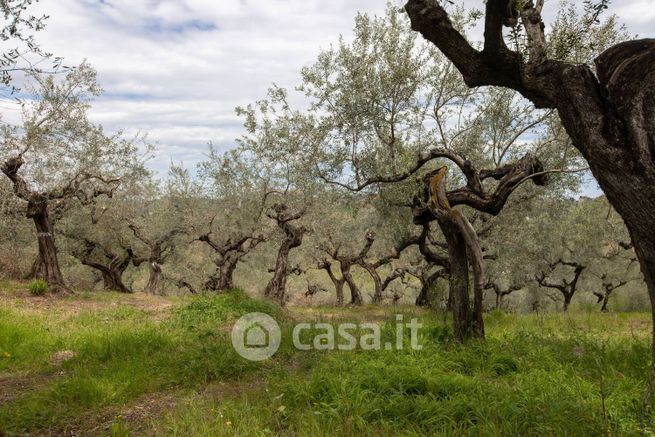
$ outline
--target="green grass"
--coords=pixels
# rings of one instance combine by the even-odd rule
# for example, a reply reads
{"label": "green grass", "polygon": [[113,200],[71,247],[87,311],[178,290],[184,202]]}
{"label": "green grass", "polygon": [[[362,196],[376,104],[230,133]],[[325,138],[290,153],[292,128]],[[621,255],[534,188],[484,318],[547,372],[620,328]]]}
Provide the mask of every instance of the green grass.
{"label": "green grass", "polygon": [[[487,316],[488,341],[456,345],[444,318],[420,311],[422,350],[307,352],[296,351],[290,341],[293,322],[321,320],[390,320],[383,329],[383,341],[393,338],[393,308],[342,309],[326,308],[284,311],[268,303],[248,298],[241,291],[219,296],[184,298],[162,313],[130,301],[130,297],[110,293],[86,294],[58,301],[51,307],[33,309],[28,296],[0,301],[0,382],[31,376],[38,382],[28,389],[15,390],[9,399],[0,403],[0,430],[11,436],[37,432],[59,434],[73,429],[82,434],[207,436],[234,435],[350,436],[355,435],[645,435],[653,431],[653,400],[647,391],[650,359],[649,316],[641,314],[558,314],[514,316],[495,311]],[[233,352],[229,338],[232,322],[248,312],[266,312],[282,323],[283,335],[281,350],[269,361],[252,364]],[[53,352],[71,349],[77,356],[58,367],[50,362]],[[135,405],[150,405],[150,413],[134,418]],[[82,302],[92,307],[71,312],[66,306]],[[175,402],[157,407],[158,400],[170,394]],[[410,315],[413,308],[401,308],[401,312]]]}
{"label": "green grass", "polygon": [[[159,432],[180,435],[358,435],[640,435],[653,427],[652,399],[645,398],[650,352],[648,340],[602,339],[578,330],[575,324],[603,326],[602,316],[548,316],[540,321],[534,317],[520,317],[519,328],[508,329],[509,320],[518,318],[490,316],[490,338],[484,343],[473,343],[463,346],[448,342],[447,329],[432,320],[428,336],[440,339],[424,338],[425,348],[421,351],[336,352],[323,354],[309,370],[295,370],[270,373],[267,388],[254,390],[236,399],[213,401],[204,398],[200,405],[183,406],[159,428]],[[541,324],[561,327],[546,335],[541,333]],[[616,328],[623,328],[621,320],[609,316]]]}
{"label": "green grass", "polygon": [[42,279],[35,279],[29,283],[28,288],[31,294],[35,296],[42,296],[46,294],[48,290],[48,284]]}
{"label": "green grass", "polygon": [[[258,369],[261,365],[244,361],[232,350],[225,325],[241,315],[256,310],[279,315],[279,310],[271,304],[251,300],[239,291],[231,294],[192,300],[159,323],[150,319],[149,312],[125,306],[67,316],[53,312],[38,315],[7,308],[0,309],[0,374],[53,376],[45,379],[44,383],[0,406],[0,428],[10,435],[44,429],[59,429],[86,412],[131,402],[146,394],[185,387],[198,387],[219,378],[237,378],[241,375]],[[50,360],[54,352],[70,349],[76,353],[75,357],[61,366],[64,376],[58,376]]]}

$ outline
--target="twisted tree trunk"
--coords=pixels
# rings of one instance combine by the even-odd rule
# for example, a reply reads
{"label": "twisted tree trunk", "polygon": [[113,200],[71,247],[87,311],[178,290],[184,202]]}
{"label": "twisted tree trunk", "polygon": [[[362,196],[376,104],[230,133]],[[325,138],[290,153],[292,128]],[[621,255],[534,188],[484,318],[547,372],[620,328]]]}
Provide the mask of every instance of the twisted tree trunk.
{"label": "twisted tree trunk", "polygon": [[204,287],[206,290],[216,292],[221,292],[235,289],[234,274],[238,264],[238,259],[234,260],[226,258],[216,263],[216,272],[205,282]]}
{"label": "twisted tree trunk", "polygon": [[286,285],[288,274],[289,255],[292,248],[300,245],[300,241],[296,246],[293,246],[293,242],[289,240],[285,240],[280,247],[278,253],[274,270],[274,274],[267,285],[264,292],[265,296],[275,299],[281,304],[284,304],[285,300]]}
{"label": "twisted tree trunk", "polygon": [[[18,173],[25,163],[22,153],[8,159],[1,163],[0,169],[9,179],[13,186],[13,190],[17,197],[27,202],[27,209],[26,216],[34,221],[38,238],[39,256],[43,271],[43,277],[48,284],[51,292],[72,292],[66,285],[61,272],[57,255],[57,249],[54,238],[52,217],[50,215],[52,211],[62,207],[67,200],[74,198],[84,204],[88,204],[101,195],[111,196],[116,188],[115,183],[121,181],[117,179],[108,179],[86,172],[80,172],[70,180],[65,185],[47,192],[30,189],[28,182]],[[101,181],[106,187],[94,186],[90,194],[80,187],[85,183],[89,183],[93,180]],[[38,273],[38,266],[33,273]]]}
{"label": "twisted tree trunk", "polygon": [[452,306],[454,334],[457,341],[464,341],[470,338],[484,338],[485,334],[483,318],[482,297],[482,289],[476,286],[474,292],[474,298],[472,304],[470,297],[469,250],[466,238],[463,234],[459,225],[445,217],[439,217],[438,222],[446,238],[450,260],[449,298]]}
{"label": "twisted tree trunk", "polygon": [[351,274],[350,269],[350,265],[344,270],[341,272],[350,290],[351,294],[351,299],[350,304],[352,305],[359,306],[363,304],[363,300],[361,292],[358,287]]}
{"label": "twisted tree trunk", "polygon": [[432,298],[432,292],[433,282],[425,281],[421,281],[421,288],[415,302],[415,305],[421,307],[431,307],[435,304]]}
{"label": "twisted tree trunk", "polygon": [[35,224],[38,238],[39,256],[42,262],[43,272],[43,278],[48,284],[50,292],[55,293],[63,292],[66,293],[70,291],[66,285],[59,265],[57,249],[54,238],[52,225],[46,207],[32,214],[32,218]]}
{"label": "twisted tree trunk", "polygon": [[103,279],[103,285],[105,290],[110,291],[117,291],[123,293],[131,293],[132,291],[124,284],[122,280],[122,276],[123,272],[115,269],[109,269],[101,271]]}
{"label": "twisted tree trunk", "polygon": [[429,272],[416,276],[419,280],[421,284],[421,287],[415,301],[415,305],[419,307],[436,308],[435,293],[435,285],[438,279],[444,277],[443,271],[438,271],[430,275]]}
{"label": "twisted tree trunk", "polygon": [[[100,273],[103,281],[103,289],[107,291],[117,291],[123,293],[132,293],[132,290],[123,283],[123,276],[130,263],[135,261],[134,253],[128,247],[121,256],[117,255],[96,242],[88,239],[84,239],[85,249],[81,251],[72,253],[82,264],[94,269]],[[100,249],[103,253],[102,258],[107,259],[109,262],[104,264],[94,260],[93,254],[96,249]]]}
{"label": "twisted tree trunk", "polygon": [[374,284],[374,292],[372,300],[373,304],[378,304],[382,303],[383,299],[383,283],[381,278],[378,272],[377,273],[377,268],[373,265],[364,263],[363,267],[369,274],[373,280]]}
{"label": "twisted tree trunk", "polygon": [[431,293],[431,284],[428,284],[427,281],[421,283],[421,288],[415,302],[415,305],[421,307],[428,307],[432,306]]}
{"label": "twisted tree trunk", "polygon": [[554,289],[558,290],[563,295],[563,310],[564,312],[568,311],[571,302],[577,290],[577,287],[581,276],[586,269],[586,266],[573,261],[565,261],[559,258],[559,260],[549,265],[551,274],[556,269],[558,265],[573,267],[573,278],[570,280],[563,279],[561,283],[551,283],[547,281],[547,276],[545,272],[538,274],[536,278],[537,283],[542,287]]}
{"label": "twisted tree trunk", "polygon": [[326,271],[335,288],[336,302],[338,306],[343,306],[344,302],[344,291],[345,277],[337,278],[336,274],[332,271],[332,264],[328,260],[324,260],[319,263],[318,267]]}
{"label": "twisted tree trunk", "polygon": [[276,300],[283,306],[285,302],[286,287],[287,277],[290,273],[289,264],[289,255],[292,250],[301,246],[304,236],[307,231],[303,226],[297,226],[292,224],[292,222],[300,219],[305,213],[304,209],[295,213],[291,212],[287,205],[280,203],[273,206],[268,216],[276,221],[278,226],[284,233],[284,239],[279,249],[273,276],[267,285],[263,294]]}
{"label": "twisted tree trunk", "polygon": [[145,293],[150,294],[157,295],[161,294],[162,271],[161,266],[158,262],[151,260],[149,263],[149,279],[147,284],[144,290]]}
{"label": "twisted tree trunk", "polygon": [[129,263],[128,259],[126,263],[121,263],[117,264],[111,263],[107,266],[97,263],[82,260],[81,263],[95,269],[100,272],[103,282],[103,289],[107,291],[117,291],[123,293],[133,293],[124,283],[122,277]]}

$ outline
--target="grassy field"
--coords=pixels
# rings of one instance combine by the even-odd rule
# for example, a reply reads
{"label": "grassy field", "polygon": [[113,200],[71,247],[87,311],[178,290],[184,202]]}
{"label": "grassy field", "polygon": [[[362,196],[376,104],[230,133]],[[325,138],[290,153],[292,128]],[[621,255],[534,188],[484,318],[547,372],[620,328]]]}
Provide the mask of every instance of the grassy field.
{"label": "grassy field", "polygon": [[[487,315],[488,340],[483,343],[453,344],[447,319],[411,308],[292,308],[283,310],[240,293],[209,297],[169,298],[108,293],[79,293],[72,297],[55,299],[30,296],[19,283],[0,283],[0,435],[95,435],[252,436],[285,435],[321,436],[388,435],[652,435],[654,427],[653,399],[648,388],[650,322],[647,314],[598,314],[594,313],[513,315],[497,312]],[[374,321],[386,324],[382,336],[392,336],[395,313],[416,314],[425,326],[420,332],[423,350],[381,351],[296,351],[291,342],[291,329],[295,321]],[[270,313],[283,327],[282,349],[271,360],[255,363],[244,360],[232,348],[230,338],[231,324],[241,315],[255,311]]]}

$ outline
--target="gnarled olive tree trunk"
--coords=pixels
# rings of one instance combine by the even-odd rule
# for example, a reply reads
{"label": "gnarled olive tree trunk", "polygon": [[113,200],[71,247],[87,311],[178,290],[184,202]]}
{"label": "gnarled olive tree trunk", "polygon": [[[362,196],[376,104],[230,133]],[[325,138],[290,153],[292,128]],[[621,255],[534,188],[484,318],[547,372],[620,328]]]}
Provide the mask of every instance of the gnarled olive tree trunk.
{"label": "gnarled olive tree trunk", "polygon": [[240,258],[234,258],[227,256],[219,260],[215,260],[216,270],[214,274],[205,282],[204,287],[207,291],[220,292],[228,290],[232,290],[236,288],[234,280],[234,273],[237,267]]}
{"label": "gnarled olive tree trunk", "polygon": [[123,277],[124,270],[113,268],[106,269],[100,270],[103,278],[103,286],[104,290],[111,291],[117,291],[123,293],[133,293],[123,282],[122,275]]}
{"label": "gnarled olive tree trunk", "polygon": [[[123,275],[131,263],[136,261],[134,253],[130,248],[122,248],[119,255],[114,251],[105,247],[99,243],[84,237],[83,242],[85,247],[81,250],[73,251],[73,255],[84,265],[89,267],[99,272],[102,278],[104,291],[117,291],[123,293],[132,293],[132,290],[123,283]],[[70,238],[76,238],[71,235]]]}
{"label": "gnarled olive tree trunk", "polygon": [[342,272],[342,274],[350,290],[351,294],[351,299],[350,304],[352,305],[359,306],[363,304],[363,298],[361,292],[359,288],[354,280],[350,271],[351,266],[347,266]]}
{"label": "gnarled olive tree trunk", "polygon": [[415,301],[415,305],[419,307],[432,307],[434,304],[432,293],[432,288],[434,283],[426,280],[421,282],[421,287]]}
{"label": "gnarled olive tree trunk", "polygon": [[39,257],[41,261],[43,270],[43,279],[48,283],[49,291],[54,293],[63,292],[70,292],[65,283],[60,267],[58,259],[58,253],[54,238],[53,229],[47,210],[47,204],[42,205],[28,205],[29,214],[35,224],[38,239]]}
{"label": "gnarled olive tree trunk", "polygon": [[[429,308],[436,307],[435,296],[435,286],[438,280],[447,276],[447,272],[444,270],[439,270],[431,274],[428,270],[423,274],[419,275],[418,278],[421,284],[421,288],[417,296],[415,303],[416,306]],[[451,309],[450,308],[447,304],[447,309]]]}
{"label": "gnarled olive tree trunk", "polygon": [[149,277],[148,282],[145,288],[144,287],[144,292],[148,294],[161,294],[162,272],[161,266],[158,262],[154,260],[150,260],[149,264]]}
{"label": "gnarled olive tree trunk", "polygon": [[[405,275],[405,271],[401,269],[396,269],[389,273],[383,280],[381,276],[378,272],[378,268],[388,264],[385,258],[380,261],[370,263],[363,261],[360,264],[369,274],[373,280],[374,284],[374,293],[371,301],[375,304],[381,304],[384,299],[384,293],[391,284],[391,283]],[[399,295],[396,301],[400,299]]]}
{"label": "gnarled olive tree trunk", "polygon": [[[11,181],[15,195],[27,203],[26,217],[32,219],[35,225],[38,239],[39,255],[33,267],[33,273],[41,275],[49,285],[49,291],[54,293],[71,291],[66,285],[59,265],[57,249],[54,237],[53,222],[51,211],[64,205],[66,201],[74,198],[84,204],[88,204],[101,195],[111,196],[116,188],[115,183],[120,181],[116,179],[105,179],[87,172],[80,172],[63,186],[47,192],[31,189],[28,183],[19,173],[25,162],[21,153],[2,162],[0,169]],[[101,182],[107,186],[94,186],[90,193],[79,187],[96,180]]]}
{"label": "gnarled olive tree trunk", "polygon": [[358,306],[363,304],[363,298],[360,290],[351,274],[351,270],[354,265],[358,265],[362,266],[367,255],[368,255],[375,240],[375,232],[370,230],[366,232],[365,243],[361,250],[357,253],[352,253],[344,254],[341,250],[341,244],[335,244],[330,237],[329,239],[332,246],[330,247],[324,245],[319,247],[333,259],[339,262],[343,281],[348,284],[351,294],[350,304]]}
{"label": "gnarled olive tree trunk", "polygon": [[147,237],[141,228],[134,223],[129,223],[128,227],[131,229],[135,237],[143,243],[149,249],[149,255],[146,257],[133,259],[132,262],[135,266],[139,266],[144,262],[148,262],[149,272],[149,280],[143,292],[150,294],[163,294],[162,285],[163,281],[162,266],[175,249],[175,237],[186,232],[184,228],[177,227],[169,230],[157,239]]}
{"label": "gnarled olive tree trunk", "polygon": [[[460,342],[470,338],[484,338],[485,334],[483,318],[483,289],[475,284],[472,303],[470,297],[470,288],[469,257],[473,251],[469,246],[460,226],[453,220],[446,216],[439,216],[438,221],[439,225],[446,238],[450,260],[449,290],[453,316],[453,326],[455,338]],[[478,276],[474,274],[474,284],[479,282]],[[470,264],[474,266],[479,260],[473,259]]]}
{"label": "gnarled olive tree trunk", "polygon": [[60,268],[54,236],[52,221],[48,209],[49,194],[40,192],[30,189],[27,182],[19,175],[19,171],[24,164],[22,154],[8,159],[0,165],[0,169],[9,179],[13,186],[13,190],[17,197],[27,202],[26,217],[32,219],[35,225],[38,241],[39,254],[37,260],[40,264],[33,273],[39,273],[48,284],[50,292],[56,293],[61,292],[71,292],[66,285]]}
{"label": "gnarled olive tree trunk", "polygon": [[554,289],[561,293],[563,298],[563,311],[566,312],[569,308],[576,291],[581,276],[586,269],[586,266],[574,261],[565,261],[560,259],[555,262],[550,263],[548,267],[551,273],[559,266],[566,266],[574,269],[572,273],[573,275],[571,280],[564,279],[560,282],[552,283],[547,280],[547,273],[542,271],[536,277],[536,281],[541,287]]}
{"label": "gnarled olive tree trunk", "polygon": [[215,255],[213,261],[216,267],[214,272],[203,285],[205,290],[215,292],[222,292],[235,289],[234,273],[239,263],[252,251],[260,244],[268,239],[263,235],[256,235],[252,233],[240,235],[236,238],[218,239],[213,238],[212,235],[213,218],[212,220],[209,232],[198,237],[198,241],[205,243],[212,249]]}
{"label": "gnarled olive tree trunk", "polygon": [[374,293],[372,299],[372,303],[377,304],[382,303],[383,299],[383,283],[381,278],[374,265],[368,264],[362,264],[362,266],[369,274],[373,281],[374,285]]}
{"label": "gnarled olive tree trunk", "polygon": [[273,276],[267,285],[264,292],[265,296],[272,298],[276,300],[283,305],[285,302],[286,286],[287,278],[289,274],[289,255],[292,249],[298,247],[302,244],[302,236],[296,236],[285,239],[279,248],[273,273]]}
{"label": "gnarled olive tree trunk", "polygon": [[326,271],[335,288],[336,302],[338,306],[343,306],[344,302],[344,291],[345,277],[338,278],[334,272],[332,268],[332,264],[327,260],[325,259],[318,263],[318,268]]}
{"label": "gnarled olive tree trunk", "polygon": [[111,263],[107,266],[97,263],[81,260],[81,263],[96,270],[101,274],[103,282],[103,289],[107,291],[115,291],[123,293],[133,293],[123,282],[123,275],[129,264],[129,260],[124,264],[118,264],[116,265]]}
{"label": "gnarled olive tree trunk", "polygon": [[293,225],[292,222],[301,218],[305,213],[304,209],[293,214],[287,205],[283,204],[274,204],[267,216],[276,221],[277,225],[284,233],[284,239],[278,251],[276,262],[273,272],[274,274],[264,290],[264,295],[276,300],[283,306],[285,302],[286,286],[287,278],[290,273],[289,264],[289,255],[292,250],[302,245],[303,237],[308,230],[302,226]]}

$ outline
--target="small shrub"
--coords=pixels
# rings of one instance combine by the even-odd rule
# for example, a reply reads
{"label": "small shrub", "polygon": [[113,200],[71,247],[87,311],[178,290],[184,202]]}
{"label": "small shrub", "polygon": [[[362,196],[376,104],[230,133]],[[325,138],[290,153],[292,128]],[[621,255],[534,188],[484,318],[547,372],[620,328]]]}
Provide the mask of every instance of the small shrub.
{"label": "small shrub", "polygon": [[35,296],[41,296],[46,294],[48,290],[48,287],[47,282],[41,279],[35,279],[30,283],[28,287],[31,294]]}

